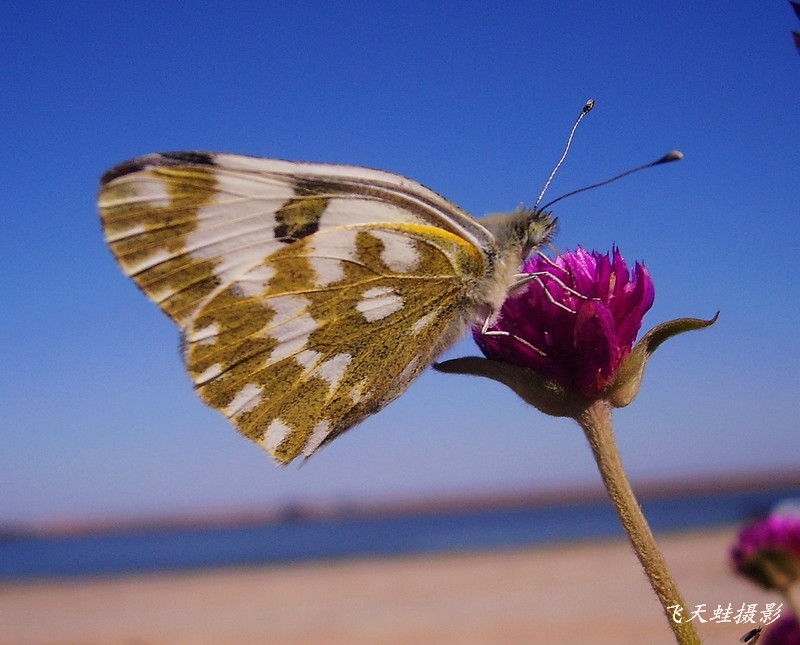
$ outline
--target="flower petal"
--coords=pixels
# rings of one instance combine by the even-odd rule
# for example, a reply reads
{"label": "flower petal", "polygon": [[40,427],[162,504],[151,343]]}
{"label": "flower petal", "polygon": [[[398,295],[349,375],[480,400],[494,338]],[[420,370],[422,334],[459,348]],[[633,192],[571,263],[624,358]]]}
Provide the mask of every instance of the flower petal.
{"label": "flower petal", "polygon": [[608,308],[595,301],[590,300],[583,303],[577,311],[573,336],[574,356],[581,361],[573,366],[572,385],[575,392],[588,397],[599,397],[613,376],[616,366],[618,350],[614,317]]}
{"label": "flower petal", "polygon": [[800,579],[800,518],[794,516],[774,513],[765,519],[756,522],[744,528],[739,534],[737,541],[731,549],[731,564],[734,570],[765,588],[785,591]]}

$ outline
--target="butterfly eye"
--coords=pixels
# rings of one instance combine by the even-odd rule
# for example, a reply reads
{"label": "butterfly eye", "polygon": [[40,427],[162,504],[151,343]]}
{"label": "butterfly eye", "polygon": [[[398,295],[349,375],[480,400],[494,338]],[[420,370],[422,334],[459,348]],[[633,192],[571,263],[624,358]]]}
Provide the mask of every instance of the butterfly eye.
{"label": "butterfly eye", "polygon": [[554,234],[556,229],[556,218],[549,212],[538,211],[534,210],[531,213],[527,226],[527,240],[524,255],[527,256],[531,250],[535,249],[547,243]]}

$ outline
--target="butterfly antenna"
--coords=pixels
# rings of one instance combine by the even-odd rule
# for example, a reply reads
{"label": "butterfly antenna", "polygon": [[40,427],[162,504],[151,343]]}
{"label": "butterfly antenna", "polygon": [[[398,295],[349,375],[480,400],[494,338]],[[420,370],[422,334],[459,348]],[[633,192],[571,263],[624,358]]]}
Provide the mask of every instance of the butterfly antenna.
{"label": "butterfly antenna", "polygon": [[553,169],[534,205],[533,209],[536,210],[539,203],[543,197],[556,173],[564,161],[570,148],[573,137],[580,122],[593,107],[595,103],[593,99],[589,99],[583,107],[581,112],[573,126],[568,138],[563,154]]}
{"label": "butterfly antenna", "polygon": [[659,159],[655,161],[633,168],[607,180],[584,187],[567,193],[547,203],[541,210],[545,210],[557,202],[567,197],[592,189],[611,183],[635,172],[642,170],[661,164],[679,160],[683,158],[683,153],[677,150],[673,150]]}

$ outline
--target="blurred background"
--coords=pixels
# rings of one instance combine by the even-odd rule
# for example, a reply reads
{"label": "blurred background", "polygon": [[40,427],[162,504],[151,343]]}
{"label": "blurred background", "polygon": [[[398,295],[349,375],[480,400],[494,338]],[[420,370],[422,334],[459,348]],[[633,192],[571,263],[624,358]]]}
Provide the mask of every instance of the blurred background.
{"label": "blurred background", "polygon": [[[687,158],[558,203],[558,247],[608,250],[616,243],[628,261],[644,261],[656,284],[656,304],[645,319],[645,330],[669,318],[721,316],[715,327],[671,340],[654,356],[635,404],[615,414],[621,453],[634,482],[678,482],[742,475],[758,477],[798,472],[797,423],[800,411],[798,208],[800,58],[789,33],[798,26],[788,2],[564,2],[226,3],[4,3],[0,9],[0,66],[2,70],[0,267],[0,433],[0,526],[241,512],[290,506],[421,501],[450,497],[591,489],[600,482],[588,448],[575,423],[541,416],[498,384],[428,371],[397,401],[298,467],[279,468],[196,398],[180,360],[177,329],[118,269],[102,238],[94,200],[101,173],[125,159],[155,151],[201,149],[289,159],[362,165],[400,173],[423,183],[477,216],[533,203],[562,150],[569,129],[587,98],[597,102],[576,135],[571,153],[550,189],[550,199],[680,148]],[[446,358],[478,353],[470,338],[448,351]]]}

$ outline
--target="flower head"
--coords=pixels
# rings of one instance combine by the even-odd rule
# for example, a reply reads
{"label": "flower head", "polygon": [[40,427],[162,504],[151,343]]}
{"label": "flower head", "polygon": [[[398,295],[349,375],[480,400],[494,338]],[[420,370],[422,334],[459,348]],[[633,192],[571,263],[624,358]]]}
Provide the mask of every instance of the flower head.
{"label": "flower head", "polygon": [[800,627],[796,617],[792,614],[786,614],[782,616],[764,632],[764,636],[758,641],[760,645],[800,645]]}
{"label": "flower head", "polygon": [[643,264],[635,263],[632,273],[616,247],[610,254],[590,253],[579,246],[575,252],[568,251],[554,260],[537,255],[526,261],[523,272],[534,276],[522,290],[506,300],[497,319],[485,334],[481,328],[473,328],[473,336],[487,358],[513,363],[531,369],[548,379],[554,380],[567,390],[589,398],[601,397],[622,363],[630,353],[645,314],[654,302],[654,285]]}
{"label": "flower head", "polygon": [[731,564],[736,572],[750,579],[764,588],[785,591],[800,579],[800,515],[774,513],[768,517],[746,527],[739,533],[738,538],[731,550]]}
{"label": "flower head", "polygon": [[613,407],[624,407],[632,402],[639,390],[646,365],[655,350],[667,339],[684,332],[704,328],[715,323],[717,316],[709,320],[682,318],[662,323],[649,331],[634,345],[644,315],[652,305],[654,298],[653,283],[645,267],[637,262],[631,271],[617,249],[605,255],[579,248],[574,252],[568,252],[554,260],[541,255],[532,257],[523,267],[527,276],[505,301],[492,325],[473,326],[473,336],[487,358],[467,357],[452,359],[433,365],[438,371],[483,376],[507,385],[524,400],[546,414],[579,419],[593,403],[602,401]]}

